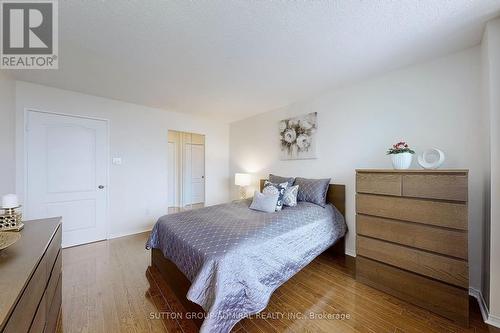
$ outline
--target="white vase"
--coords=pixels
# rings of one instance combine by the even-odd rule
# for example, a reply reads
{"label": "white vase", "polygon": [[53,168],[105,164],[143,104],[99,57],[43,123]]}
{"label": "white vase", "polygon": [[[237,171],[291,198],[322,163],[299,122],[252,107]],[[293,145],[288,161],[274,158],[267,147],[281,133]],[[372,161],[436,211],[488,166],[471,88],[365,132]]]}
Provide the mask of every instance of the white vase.
{"label": "white vase", "polygon": [[404,152],[406,153],[392,154],[391,153],[392,162],[394,169],[409,169],[411,165],[413,155],[408,152]]}

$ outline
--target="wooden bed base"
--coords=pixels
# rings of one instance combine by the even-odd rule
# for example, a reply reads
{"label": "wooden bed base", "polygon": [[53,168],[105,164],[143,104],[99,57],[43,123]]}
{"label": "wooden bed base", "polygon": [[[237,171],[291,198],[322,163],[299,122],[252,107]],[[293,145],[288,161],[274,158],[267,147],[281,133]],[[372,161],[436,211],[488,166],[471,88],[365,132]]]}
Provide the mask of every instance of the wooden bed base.
{"label": "wooden bed base", "polygon": [[[184,309],[185,313],[205,313],[202,307],[190,301],[186,297],[187,293],[191,285],[191,283],[172,261],[165,258],[159,249],[151,249],[151,266],[147,269],[150,276],[160,288],[166,283],[168,286],[167,290],[162,290],[162,293],[169,292],[173,292],[177,300]],[[345,217],[345,185],[330,184],[327,195],[327,202],[332,203]],[[326,251],[330,251],[336,255],[345,255],[345,236],[341,238],[331,247]],[[203,321],[202,319],[194,319],[193,321],[197,327],[200,327]],[[261,189],[265,180],[261,180]],[[161,279],[164,281],[157,281]]]}
{"label": "wooden bed base", "polygon": [[[153,279],[163,295],[174,293],[177,302],[181,304],[182,309],[178,309],[183,313],[197,314],[196,316],[190,316],[194,324],[199,328],[203,321],[198,314],[202,314],[206,313],[201,306],[188,300],[186,296],[191,285],[191,283],[172,261],[164,257],[160,249],[151,249],[151,265],[148,269],[149,276]],[[331,251],[337,255],[344,255],[345,243],[345,237],[342,237],[330,248],[326,251]],[[169,287],[161,287],[166,284]],[[170,303],[167,299],[166,303]]]}
{"label": "wooden bed base", "polygon": [[[181,271],[177,267],[173,262],[165,258],[160,249],[151,249],[151,267],[148,268],[150,276],[161,290],[163,294],[171,292],[175,295],[176,299],[182,306],[185,313],[205,313],[202,307],[197,304],[190,301],[186,298],[187,293],[191,285],[191,283]],[[204,320],[198,319],[194,319],[193,321],[199,328]],[[161,287],[164,281],[168,285],[168,291]],[[158,276],[154,270],[156,270],[162,276]],[[162,281],[158,281],[158,279],[162,279]],[[195,318],[199,318],[196,315]]]}

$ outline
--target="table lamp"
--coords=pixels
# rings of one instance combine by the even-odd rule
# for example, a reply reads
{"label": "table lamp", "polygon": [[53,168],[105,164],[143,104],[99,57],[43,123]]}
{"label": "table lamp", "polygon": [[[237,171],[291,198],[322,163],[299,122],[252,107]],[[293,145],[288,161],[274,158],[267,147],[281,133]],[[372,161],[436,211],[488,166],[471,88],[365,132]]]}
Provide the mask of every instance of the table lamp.
{"label": "table lamp", "polygon": [[251,182],[251,178],[249,174],[241,173],[236,173],[235,176],[235,185],[240,186],[240,198],[245,200],[246,196],[246,186],[249,186]]}

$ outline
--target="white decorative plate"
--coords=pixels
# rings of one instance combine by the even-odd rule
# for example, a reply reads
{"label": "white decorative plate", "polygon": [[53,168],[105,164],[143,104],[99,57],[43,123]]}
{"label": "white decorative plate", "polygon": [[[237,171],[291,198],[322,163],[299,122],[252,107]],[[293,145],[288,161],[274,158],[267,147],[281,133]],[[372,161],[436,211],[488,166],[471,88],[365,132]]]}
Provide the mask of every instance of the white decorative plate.
{"label": "white decorative plate", "polygon": [[21,238],[21,234],[17,232],[0,232],[0,250],[2,250],[10,246],[16,242]]}

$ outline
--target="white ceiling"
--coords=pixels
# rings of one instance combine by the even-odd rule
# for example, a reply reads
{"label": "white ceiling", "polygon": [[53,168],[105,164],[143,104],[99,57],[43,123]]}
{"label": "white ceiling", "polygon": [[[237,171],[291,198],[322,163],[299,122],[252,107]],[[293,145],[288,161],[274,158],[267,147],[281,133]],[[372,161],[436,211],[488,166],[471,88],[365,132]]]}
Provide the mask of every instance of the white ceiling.
{"label": "white ceiling", "polygon": [[339,85],[472,46],[479,43],[485,22],[500,11],[500,0],[351,0],[321,1],[221,0],[201,1],[131,0],[63,0],[59,2],[60,69],[49,71],[28,70],[15,72],[14,76],[18,79],[169,110],[209,116],[232,121],[308,98]]}

